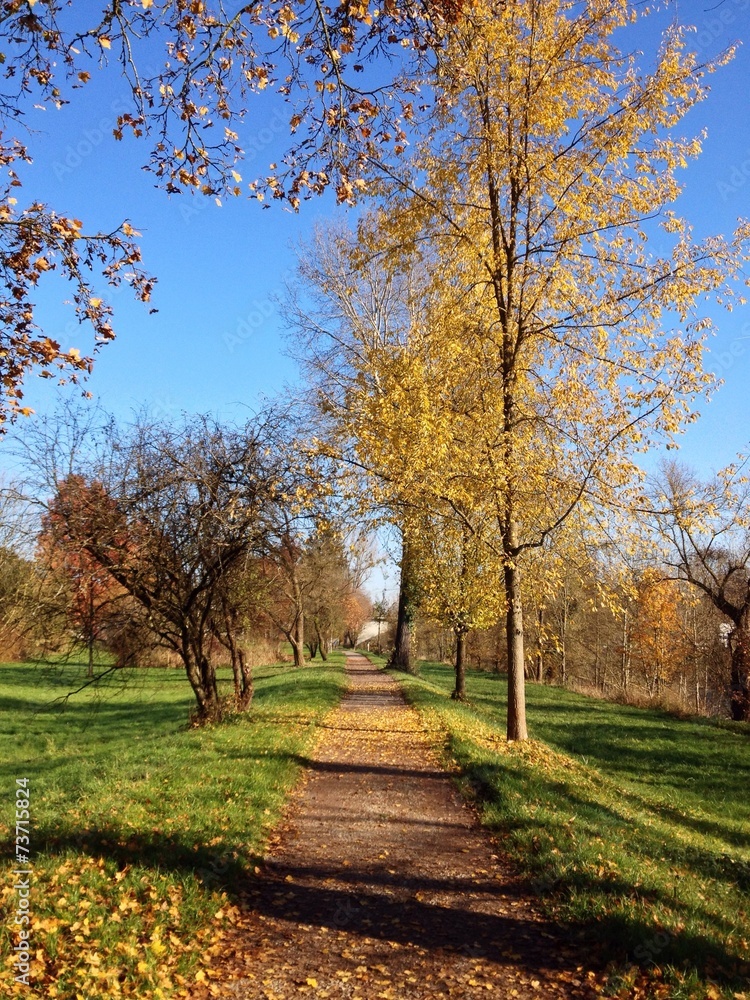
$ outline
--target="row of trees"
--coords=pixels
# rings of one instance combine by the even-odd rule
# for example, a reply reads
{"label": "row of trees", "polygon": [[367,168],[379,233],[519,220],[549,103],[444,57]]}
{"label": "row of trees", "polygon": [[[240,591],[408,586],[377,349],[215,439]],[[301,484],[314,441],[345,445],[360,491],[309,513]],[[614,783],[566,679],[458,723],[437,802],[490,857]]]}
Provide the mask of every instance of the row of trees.
{"label": "row of trees", "polygon": [[[222,711],[216,681],[217,662],[232,664],[235,708],[247,708],[252,697],[251,649],[260,638],[287,638],[297,665],[304,663],[304,648],[323,657],[332,638],[354,640],[371,607],[359,588],[364,560],[362,546],[344,546],[341,533],[332,529],[330,485],[313,457],[304,462],[284,416],[270,410],[245,428],[230,428],[203,417],[176,426],[141,419],[125,429],[109,423],[83,426],[70,410],[63,421],[40,425],[23,439],[36,471],[25,497],[43,498],[31,560],[18,555],[19,489],[3,491],[0,604],[4,644],[88,647],[90,676],[94,675],[94,650],[107,649],[118,665],[142,662],[157,648],[168,650],[183,663],[196,694],[199,717],[213,718]],[[528,615],[525,675],[539,682],[570,684],[610,695],[678,704],[685,710],[722,713],[742,695],[740,622],[747,609],[749,552],[731,544],[746,537],[742,498],[736,492],[728,499],[726,481],[710,490],[672,463],[652,489],[651,524],[669,538],[673,564],[657,561],[656,532],[638,534],[639,562],[628,565],[624,545],[596,548],[571,530],[530,555],[522,596]],[[456,660],[456,697],[463,697],[466,664],[506,671],[508,666],[502,590],[471,547],[473,536],[454,538],[436,523],[432,534],[409,546],[410,607],[421,655]],[[713,533],[698,534],[695,508],[706,512],[710,497]],[[693,519],[684,520],[692,501]]]}
{"label": "row of trees", "polygon": [[[29,97],[60,104],[92,75],[81,64],[116,51],[132,88],[134,111],[120,116],[115,134],[153,137],[150,165],[169,191],[196,189],[210,195],[238,186],[239,128],[248,91],[263,89],[280,69],[280,91],[294,103],[289,153],[253,193],[287,199],[292,205],[334,183],[339,200],[352,201],[359,190],[378,195],[380,207],[362,215],[355,233],[328,233],[309,249],[287,312],[318,395],[319,453],[349,469],[348,494],[397,527],[403,538],[402,589],[395,661],[407,665],[409,622],[416,594],[453,628],[460,658],[467,634],[504,614],[509,691],[508,736],[525,739],[525,577],[572,524],[597,546],[620,531],[620,516],[645,508],[678,552],[676,571],[702,590],[733,623],[733,711],[748,711],[747,614],[733,590],[742,576],[733,554],[710,548],[712,508],[669,489],[663,503],[644,496],[637,455],[655,443],[670,445],[714,380],[702,368],[703,346],[712,324],[700,305],[710,298],[731,307],[750,238],[746,222],[730,237],[698,238],[674,209],[680,193],[679,170],[700,152],[700,138],[681,135],[682,121],[707,95],[706,77],[732,55],[704,62],[688,48],[689,35],[674,23],[645,60],[621,49],[640,14],[623,0],[394,4],[384,14],[365,5],[257,5],[230,16],[208,4],[105,4],[86,29],[51,1],[39,2],[30,14],[23,3],[10,3],[3,22],[14,67],[0,104],[4,125]],[[12,137],[0,150],[9,180],[2,203],[8,340],[2,375],[11,408],[20,408],[19,384],[28,368],[86,370],[90,361],[36,334],[30,297],[41,276],[56,265],[74,281],[79,318],[92,321],[99,342],[111,338],[107,308],[81,276],[98,260],[111,282],[127,277],[143,299],[151,294],[127,223],[112,236],[84,237],[78,220],[59,219],[41,206],[17,209],[15,162],[28,154]],[[97,522],[116,490],[99,476],[87,479],[89,520],[77,526],[90,553],[149,611],[155,582],[139,578],[134,554],[113,556],[122,529]],[[166,628],[202,694],[202,653]],[[165,45],[165,65],[147,78],[138,69],[138,53]],[[230,564],[241,533],[224,509],[223,546]],[[298,651],[302,633],[299,615],[282,623]],[[235,488],[238,505],[262,504],[266,487],[256,496]],[[281,495],[304,497],[309,487],[293,478]],[[140,508],[126,506],[126,524],[140,525]],[[353,82],[367,63],[369,91]],[[100,529],[109,547],[94,551]],[[297,565],[293,545],[282,562]]]}
{"label": "row of trees", "polygon": [[[731,708],[733,625],[708,597],[683,579],[675,579],[669,565],[655,563],[630,566],[608,557],[570,559],[546,584],[528,583],[537,566],[530,565],[523,599],[527,610],[526,676],[538,683],[550,683],[638,704],[656,704],[685,712],[726,716]],[[457,635],[443,620],[420,613],[415,626],[415,649],[420,657],[460,663]],[[505,672],[507,665],[503,623],[469,633],[465,641],[465,665],[481,670]],[[456,694],[463,693],[463,671],[457,671]]]}
{"label": "row of trees", "polygon": [[334,528],[325,473],[320,462],[304,461],[286,415],[270,408],[242,427],[231,427],[204,416],[175,424],[141,418],[126,427],[67,412],[65,420],[40,423],[22,439],[31,475],[18,499],[40,512],[32,559],[25,562],[5,548],[8,567],[3,574],[6,630],[88,646],[91,674],[95,646],[110,650],[119,665],[143,661],[148,650],[157,647],[171,651],[181,662],[196,696],[198,720],[205,721],[223,714],[215,667],[222,658],[231,664],[234,680],[233,709],[246,710],[253,696],[252,665],[247,651],[258,636],[289,639],[297,666],[304,663],[305,649],[323,656],[343,631],[356,632],[369,607],[359,587],[365,554]]}
{"label": "row of trees", "polygon": [[735,282],[748,255],[748,225],[743,223],[731,238],[713,236],[700,242],[673,208],[680,194],[678,171],[700,152],[700,139],[680,135],[681,120],[706,97],[705,75],[717,68],[688,51],[685,32],[673,26],[664,34],[647,70],[619,47],[637,16],[625,3],[574,4],[537,0],[511,5],[480,0],[444,30],[439,58],[420,82],[435,97],[430,123],[408,161],[381,169],[378,192],[386,206],[362,215],[355,231],[322,232],[303,255],[287,313],[296,345],[318,394],[321,453],[345,462],[360,495],[367,495],[403,535],[403,591],[395,662],[399,664],[412,593],[455,633],[460,675],[465,635],[504,616],[509,693],[508,738],[525,739],[525,615],[532,592],[560,568],[544,569],[547,552],[564,559],[566,532],[598,547],[627,530],[639,511],[651,513],[656,533],[676,536],[676,572],[704,590],[733,621],[733,713],[744,718],[750,710],[744,607],[720,599],[713,549],[705,549],[711,511],[668,490],[662,497],[646,496],[638,456],[655,444],[670,446],[714,381],[701,365],[705,340],[713,326],[701,303],[712,298],[727,306],[740,297]]}

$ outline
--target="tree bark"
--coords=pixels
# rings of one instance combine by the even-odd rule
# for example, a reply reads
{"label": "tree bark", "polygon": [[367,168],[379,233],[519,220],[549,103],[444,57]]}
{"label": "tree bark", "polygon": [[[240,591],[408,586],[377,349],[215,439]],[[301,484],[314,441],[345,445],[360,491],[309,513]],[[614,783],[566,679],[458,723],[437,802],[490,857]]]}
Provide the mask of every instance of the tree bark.
{"label": "tree bark", "polygon": [[621,662],[621,688],[625,695],[629,693],[630,681],[631,653],[629,613],[626,606],[623,617],[622,649]]}
{"label": "tree bark", "polygon": [[220,706],[215,671],[202,650],[195,650],[189,639],[181,646],[180,655],[183,660],[188,678],[195,695],[197,703],[196,719],[199,724],[217,720],[220,716]]}
{"label": "tree bark", "polygon": [[305,665],[304,646],[304,613],[300,606],[298,608],[297,616],[293,625],[292,631],[289,637],[292,647],[295,667],[301,667]]}
{"label": "tree bark", "polygon": [[750,721],[750,607],[745,607],[730,637],[731,655],[730,710],[732,719],[736,721]]}
{"label": "tree bark", "polygon": [[315,631],[316,637],[317,648],[320,653],[321,658],[323,662],[327,662],[326,642],[322,635],[317,618],[315,618],[313,623]]}
{"label": "tree bark", "polygon": [[502,630],[500,625],[496,626],[495,647],[495,672],[499,675],[502,671],[502,651],[503,647],[502,634]]}
{"label": "tree bark", "polygon": [[244,651],[239,647],[230,632],[229,637],[231,665],[233,673],[235,700],[235,704],[238,711],[245,711],[250,705],[254,692],[251,669],[247,665]]}
{"label": "tree bark", "polygon": [[93,678],[94,674],[94,652],[95,630],[95,607],[93,585],[89,582],[88,603],[88,632],[87,639],[88,651],[87,674],[87,678]]}
{"label": "tree bark", "polygon": [[538,623],[537,646],[537,651],[536,655],[537,661],[536,668],[536,679],[538,683],[543,683],[545,674],[544,663],[543,629],[544,625],[544,608],[540,606],[538,609]]}
{"label": "tree bark", "polygon": [[247,664],[245,654],[243,650],[238,648],[238,664],[241,681],[241,692],[238,707],[240,711],[244,711],[248,709],[252,701],[254,694],[254,687],[252,675],[252,670]]}
{"label": "tree bark", "polygon": [[456,641],[455,678],[455,685],[454,690],[451,696],[453,700],[466,701],[465,674],[465,654],[466,632],[462,630],[454,630]]}
{"label": "tree bark", "polygon": [[387,665],[413,674],[417,672],[412,662],[411,647],[411,626],[413,617],[414,585],[412,568],[413,558],[408,542],[404,539],[402,551],[401,571],[398,610],[397,625],[394,649]]}
{"label": "tree bark", "polygon": [[303,667],[305,664],[304,645],[300,643],[299,639],[296,632],[292,632],[289,638],[292,647],[294,667]]}
{"label": "tree bark", "polygon": [[523,617],[519,568],[510,562],[505,568],[504,576],[507,606],[506,622],[507,626],[508,684],[507,740],[524,740],[528,738],[526,719],[525,696]]}

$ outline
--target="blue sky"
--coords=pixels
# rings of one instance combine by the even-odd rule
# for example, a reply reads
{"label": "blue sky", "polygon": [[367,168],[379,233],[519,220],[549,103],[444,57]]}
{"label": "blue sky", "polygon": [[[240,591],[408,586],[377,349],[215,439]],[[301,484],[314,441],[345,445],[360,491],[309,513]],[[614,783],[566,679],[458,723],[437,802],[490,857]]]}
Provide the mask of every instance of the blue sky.
{"label": "blue sky", "polygon": [[[28,120],[36,132],[28,140],[35,163],[24,175],[24,199],[38,198],[84,221],[85,230],[113,228],[126,217],[140,232],[145,267],[158,277],[153,304],[160,311],[152,316],[125,292],[101,295],[115,307],[116,341],[102,350],[86,386],[105,407],[123,416],[143,404],[172,415],[187,411],[211,411],[238,419],[265,394],[274,395],[296,380],[295,366],[284,354],[281,324],[274,301],[294,267],[294,245],[308,234],[314,224],[343,214],[330,197],[305,203],[297,215],[276,204],[266,210],[248,198],[228,199],[220,209],[211,199],[169,196],[153,187],[154,177],[141,169],[147,147],[131,139],[118,143],[111,136],[113,118],[125,108],[126,86],[113,69],[78,92],[71,105],[59,111],[32,111]],[[646,48],[676,9],[682,22],[696,25],[691,45],[708,57],[734,40],[746,41],[731,64],[710,78],[712,96],[691,113],[684,131],[692,133],[708,128],[703,156],[684,172],[686,192],[677,209],[695,224],[696,235],[733,230],[738,217],[750,213],[750,0],[727,0],[710,10],[708,0],[682,0],[646,22],[639,30]],[[712,341],[709,364],[726,382],[682,439],[681,457],[705,474],[729,462],[750,441],[750,306],[730,314],[715,312],[721,333]],[[239,169],[247,182],[279,156],[285,142],[285,107],[279,98],[264,95],[251,110],[241,142],[249,157]],[[91,347],[61,302],[66,290],[53,282],[39,295],[40,315],[48,332],[68,346]],[[27,384],[26,402],[41,414],[53,406],[55,393],[49,383],[32,377]]]}
{"label": "blue sky", "polygon": [[[132,140],[116,141],[111,136],[112,120],[124,106],[124,85],[109,73],[105,88],[90,86],[79,91],[72,103],[60,111],[34,112],[34,127],[40,130],[31,142],[35,163],[24,175],[24,197],[36,197],[83,221],[85,231],[111,229],[127,217],[140,233],[144,267],[158,278],[152,305],[160,311],[154,314],[133,300],[126,288],[114,293],[104,285],[101,296],[115,308],[116,341],[102,349],[87,387],[108,408],[123,414],[144,403],[169,411],[213,411],[239,417],[242,404],[253,404],[263,393],[274,394],[297,376],[294,365],[283,354],[274,297],[280,294],[294,263],[293,245],[319,220],[331,217],[336,210],[330,197],[307,204],[299,216],[274,204],[268,211],[246,197],[225,199],[221,208],[210,198],[187,195],[169,196],[154,187],[154,177],[141,169],[147,147]],[[248,181],[274,157],[283,140],[282,115],[277,110],[260,118],[243,139],[251,161],[240,167]],[[79,329],[70,309],[61,307],[65,288],[48,285],[39,296],[45,328],[66,346],[91,346],[87,331]],[[25,401],[42,413],[51,403],[50,385],[33,378],[28,383]]]}

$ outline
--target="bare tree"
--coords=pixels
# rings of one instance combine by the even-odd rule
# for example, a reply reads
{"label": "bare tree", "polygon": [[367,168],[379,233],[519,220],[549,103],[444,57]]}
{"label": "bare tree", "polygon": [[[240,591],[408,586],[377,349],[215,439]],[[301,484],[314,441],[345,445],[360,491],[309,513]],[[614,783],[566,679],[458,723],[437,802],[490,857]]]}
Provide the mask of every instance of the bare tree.
{"label": "bare tree", "polygon": [[732,625],[728,638],[731,655],[730,708],[732,718],[739,721],[750,719],[750,485],[745,474],[744,462],[721,472],[714,480],[704,484],[684,465],[672,462],[664,464],[651,492],[653,521],[667,549],[665,558],[677,578],[686,581],[703,592]]}
{"label": "bare tree", "polygon": [[[227,427],[208,417],[193,417],[174,424],[153,421],[142,416],[123,429],[110,422],[92,427],[73,423],[64,434],[52,423],[35,426],[28,439],[27,450],[43,477],[35,496],[46,511],[54,511],[55,522],[79,550],[87,552],[142,608],[152,632],[181,658],[197,701],[197,719],[202,722],[221,716],[223,707],[218,692],[215,665],[209,652],[218,616],[228,619],[222,604],[227,576],[248,553],[266,551],[271,523],[270,510],[285,495],[286,481],[279,439],[285,431],[284,418],[270,409],[242,427]],[[249,705],[247,680],[240,683],[237,708]]]}

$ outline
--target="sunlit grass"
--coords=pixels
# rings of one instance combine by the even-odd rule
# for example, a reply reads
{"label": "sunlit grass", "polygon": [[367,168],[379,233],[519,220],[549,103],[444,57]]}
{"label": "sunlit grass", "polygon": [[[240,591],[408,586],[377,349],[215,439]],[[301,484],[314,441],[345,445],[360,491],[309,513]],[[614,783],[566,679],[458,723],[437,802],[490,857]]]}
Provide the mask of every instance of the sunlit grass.
{"label": "sunlit grass", "polygon": [[465,790],[478,798],[484,822],[495,831],[545,906],[560,919],[580,926],[618,971],[612,980],[678,996],[709,997],[718,985],[728,996],[744,987],[750,968],[750,725],[680,719],[661,713],[608,703],[555,688],[530,684],[528,692],[530,743],[512,745],[505,742],[506,683],[500,675],[469,673],[467,706],[449,700],[454,674],[449,666],[422,663],[419,679],[398,674],[411,701],[426,715],[430,727],[446,732],[446,753],[460,765]]}
{"label": "sunlit grass", "polygon": [[13,923],[18,900],[9,860],[3,873],[0,995],[44,997],[171,996],[195,975],[209,978],[224,919],[232,917],[233,893],[241,876],[252,870],[293,784],[322,714],[337,703],[345,684],[340,653],[326,665],[293,669],[279,665],[256,670],[256,696],[250,713],[218,726],[190,730],[186,723],[194,697],[181,670],[151,669],[119,672],[65,701],[61,699],[85,680],[85,666],[71,664],[51,666],[7,665],[0,667],[0,766],[7,797],[0,821],[5,856],[13,855],[15,779],[29,777],[33,869],[31,906],[33,953],[28,987],[12,981],[16,970],[11,953],[18,929]]}

